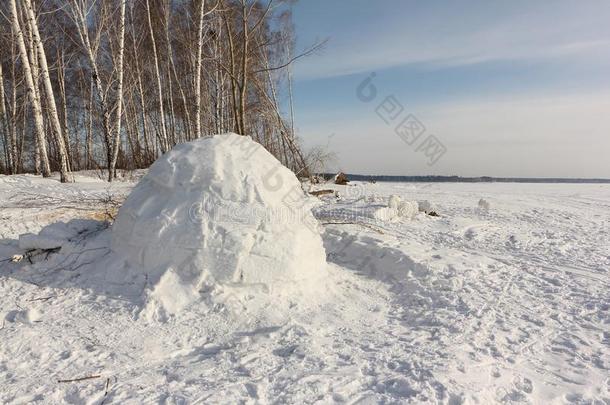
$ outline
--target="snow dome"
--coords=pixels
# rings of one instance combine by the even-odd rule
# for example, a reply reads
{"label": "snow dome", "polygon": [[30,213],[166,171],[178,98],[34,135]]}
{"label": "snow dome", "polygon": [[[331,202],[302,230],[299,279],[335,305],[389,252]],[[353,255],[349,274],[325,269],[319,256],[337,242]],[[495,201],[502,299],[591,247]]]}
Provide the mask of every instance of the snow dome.
{"label": "snow dome", "polygon": [[121,208],[112,229],[112,250],[123,256],[130,267],[146,273],[149,283],[154,285],[164,280],[170,286],[189,286],[200,292],[214,284],[247,286],[252,285],[262,286],[266,292],[280,286],[319,277],[326,263],[326,257],[317,223],[311,212],[312,199],[304,193],[296,176],[258,143],[245,136],[226,134],[180,144],[157,160],[131,193]]}

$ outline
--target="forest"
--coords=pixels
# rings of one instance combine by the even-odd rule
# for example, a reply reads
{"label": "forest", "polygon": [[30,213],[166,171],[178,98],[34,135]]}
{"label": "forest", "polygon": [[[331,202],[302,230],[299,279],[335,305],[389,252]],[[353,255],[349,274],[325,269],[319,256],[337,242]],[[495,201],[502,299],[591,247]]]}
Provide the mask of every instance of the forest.
{"label": "forest", "polygon": [[98,170],[111,182],[120,170],[144,169],[176,144],[219,133],[233,132],[250,136],[296,173],[307,173],[307,163],[295,132],[292,90],[292,66],[295,61],[316,52],[325,44],[317,43],[296,52],[292,11],[294,0],[38,0],[6,0],[0,6],[0,174],[36,173],[46,177],[58,171],[62,182],[72,182],[71,171]]}

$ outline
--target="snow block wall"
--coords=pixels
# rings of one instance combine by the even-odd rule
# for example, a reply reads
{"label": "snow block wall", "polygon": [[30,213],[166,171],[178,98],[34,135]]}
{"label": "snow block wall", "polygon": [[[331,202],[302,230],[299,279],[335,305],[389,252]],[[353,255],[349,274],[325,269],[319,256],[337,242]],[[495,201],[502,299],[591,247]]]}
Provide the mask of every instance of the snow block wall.
{"label": "snow block wall", "polygon": [[317,223],[311,212],[313,200],[304,193],[295,175],[259,144],[247,137],[234,134],[225,134],[178,145],[156,161],[132,192],[121,208],[112,230],[112,250],[125,258],[130,267],[146,273],[152,288],[172,294],[181,291],[182,300],[216,285],[263,286],[265,291],[271,291],[276,287],[320,277],[326,263],[326,257]]}

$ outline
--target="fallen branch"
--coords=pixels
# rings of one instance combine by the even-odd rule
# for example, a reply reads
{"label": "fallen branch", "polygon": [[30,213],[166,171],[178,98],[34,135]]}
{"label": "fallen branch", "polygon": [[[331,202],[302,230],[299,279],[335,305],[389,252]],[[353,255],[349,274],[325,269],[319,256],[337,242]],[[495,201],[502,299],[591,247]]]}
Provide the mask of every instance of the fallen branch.
{"label": "fallen branch", "polygon": [[28,299],[27,302],[42,301],[47,301],[53,298],[55,298],[58,296],[49,296],[47,297],[43,297]]}
{"label": "fallen branch", "polygon": [[107,399],[109,389],[110,379],[111,378],[107,378],[106,380],[104,396],[103,395],[103,399],[100,405],[104,405],[104,404],[108,398]]}
{"label": "fallen branch", "polygon": [[81,378],[62,380],[58,380],[58,383],[65,383],[78,382],[93,379],[99,378],[102,376],[100,375],[91,375],[93,376],[79,377]]}
{"label": "fallen branch", "polygon": [[328,189],[323,189],[325,190],[319,190],[310,192],[310,194],[318,197],[322,195],[328,194],[332,194],[336,191]]}
{"label": "fallen branch", "polygon": [[24,254],[22,255],[17,254],[12,256],[10,260],[15,263],[21,262],[25,257],[29,262],[31,264],[33,264],[32,258],[41,255],[46,254],[45,259],[46,261],[51,254],[59,252],[61,249],[61,247],[53,247],[55,248],[43,249],[32,249],[26,250]]}

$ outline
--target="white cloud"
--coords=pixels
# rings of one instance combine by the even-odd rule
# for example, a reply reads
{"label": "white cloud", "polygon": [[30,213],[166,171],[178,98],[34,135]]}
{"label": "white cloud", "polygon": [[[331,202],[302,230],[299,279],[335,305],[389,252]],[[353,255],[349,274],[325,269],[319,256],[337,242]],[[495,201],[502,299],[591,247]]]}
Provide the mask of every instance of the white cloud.
{"label": "white cloud", "polygon": [[610,161],[608,157],[610,146],[610,92],[591,95],[565,95],[541,97],[523,95],[509,100],[505,99],[464,101],[458,104],[429,105],[419,111],[414,111],[430,132],[434,134],[449,148],[447,154],[433,167],[427,166],[425,158],[403,143],[373,112],[355,120],[349,116],[336,117],[332,122],[317,122],[315,126],[302,128],[301,134],[304,139],[313,139],[315,143],[327,143],[323,135],[335,133],[328,146],[339,154],[339,167],[345,170],[358,173],[411,174],[454,174],[468,176],[581,177],[610,177]]}

